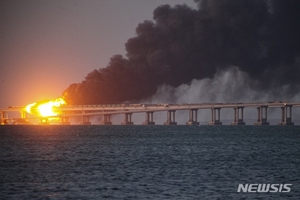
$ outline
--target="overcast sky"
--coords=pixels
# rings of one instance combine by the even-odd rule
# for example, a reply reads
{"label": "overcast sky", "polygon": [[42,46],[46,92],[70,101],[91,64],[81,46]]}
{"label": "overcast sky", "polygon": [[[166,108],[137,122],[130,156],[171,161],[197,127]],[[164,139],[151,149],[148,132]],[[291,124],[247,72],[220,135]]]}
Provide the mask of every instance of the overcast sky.
{"label": "overcast sky", "polygon": [[0,108],[5,108],[12,105],[22,106],[37,101],[45,99],[52,99],[61,96],[63,90],[73,83],[81,82],[87,74],[94,69],[98,69],[106,66],[109,61],[110,57],[116,54],[125,54],[125,49],[124,44],[130,38],[135,36],[135,29],[139,23],[145,20],[152,20],[152,12],[158,6],[164,4],[169,4],[173,6],[177,4],[187,4],[188,6],[196,8],[196,3],[192,0],[46,0],[9,0],[0,2],[0,81],[1,85],[0,94]]}

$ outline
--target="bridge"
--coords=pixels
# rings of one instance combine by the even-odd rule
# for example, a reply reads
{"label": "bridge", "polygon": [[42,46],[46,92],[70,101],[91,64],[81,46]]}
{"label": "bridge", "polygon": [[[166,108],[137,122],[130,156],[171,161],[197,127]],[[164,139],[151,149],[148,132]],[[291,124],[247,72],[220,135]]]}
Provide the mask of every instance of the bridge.
{"label": "bridge", "polygon": [[[145,119],[143,125],[155,125],[154,116],[154,112],[166,112],[167,114],[165,125],[177,125],[175,112],[178,110],[185,110],[189,112],[189,117],[186,123],[188,125],[199,125],[198,118],[198,110],[208,109],[211,110],[211,119],[208,125],[222,125],[221,116],[221,109],[233,109],[234,113],[231,125],[245,125],[244,118],[244,108],[252,108],[257,110],[257,119],[254,125],[269,125],[268,118],[268,108],[277,108],[281,109],[281,121],[278,122],[278,125],[294,125],[292,118],[292,107],[300,107],[300,102],[293,103],[280,101],[273,102],[260,102],[238,103],[210,103],[176,104],[113,104],[91,105],[62,105],[59,107],[55,108],[60,114],[56,116],[41,117],[31,116],[27,113],[24,106],[11,106],[5,109],[0,109],[0,120],[1,124],[8,124],[9,119],[12,122],[20,120],[40,119],[40,124],[47,124],[49,123],[48,119],[53,118],[60,118],[60,125],[70,125],[69,119],[73,117],[80,117],[81,119],[80,125],[91,125],[90,117],[102,115],[102,120],[98,124],[107,125],[111,125],[111,115],[124,115],[124,121],[120,124],[125,125],[133,125],[132,116],[135,113],[145,113]],[[8,112],[20,112],[20,118],[8,118]]]}

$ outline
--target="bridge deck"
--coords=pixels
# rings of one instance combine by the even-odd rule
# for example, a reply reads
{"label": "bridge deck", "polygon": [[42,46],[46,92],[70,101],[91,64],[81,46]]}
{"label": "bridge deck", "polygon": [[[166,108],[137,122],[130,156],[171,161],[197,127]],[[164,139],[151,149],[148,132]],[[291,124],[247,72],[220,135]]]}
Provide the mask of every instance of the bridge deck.
{"label": "bridge deck", "polygon": [[[193,119],[193,115],[197,115],[196,113],[192,114],[195,110],[204,109],[212,109],[212,120],[214,124],[219,123],[220,119],[220,109],[227,108],[234,108],[235,116],[234,123],[242,124],[244,120],[239,118],[241,117],[243,118],[243,108],[259,108],[258,115],[261,117],[258,119],[260,123],[265,120],[266,122],[267,114],[267,110],[263,111],[263,107],[267,107],[282,108],[282,122],[284,123],[291,119],[292,112],[291,107],[300,107],[300,102],[293,102],[293,103],[281,101],[274,102],[259,102],[237,103],[202,103],[180,104],[170,104],[166,103],[160,104],[114,104],[92,105],[62,105],[59,107],[52,108],[56,110],[61,114],[57,116],[48,116],[43,118],[60,118],[67,123],[67,118],[72,117],[81,116],[85,122],[88,122],[88,117],[98,115],[104,115],[125,114],[126,120],[130,118],[129,122],[131,122],[131,113],[148,113],[167,111],[168,113],[168,119],[171,119],[171,114],[175,120],[175,110],[190,110],[190,114],[192,122],[194,123]],[[5,113],[10,112],[21,112],[21,118],[32,119],[42,119],[42,117],[34,116],[27,117],[23,114],[27,112],[26,111],[24,106],[11,106],[5,109],[0,109],[1,119],[3,120],[7,118]],[[289,107],[290,118],[287,116],[288,112],[287,107]],[[215,118],[218,114],[218,119]],[[148,123],[154,123],[152,121]],[[153,113],[151,116],[153,117]]]}

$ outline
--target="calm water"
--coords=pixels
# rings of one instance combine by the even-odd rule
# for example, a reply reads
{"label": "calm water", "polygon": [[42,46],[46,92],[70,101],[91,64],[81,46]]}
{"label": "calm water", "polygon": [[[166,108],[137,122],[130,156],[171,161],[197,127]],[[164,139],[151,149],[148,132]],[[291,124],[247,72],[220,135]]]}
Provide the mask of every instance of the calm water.
{"label": "calm water", "polygon": [[[0,199],[300,199],[300,126],[287,127],[277,126],[162,126],[0,126]],[[239,183],[276,183],[281,184],[288,183],[293,184],[291,193],[237,193],[237,187]]]}

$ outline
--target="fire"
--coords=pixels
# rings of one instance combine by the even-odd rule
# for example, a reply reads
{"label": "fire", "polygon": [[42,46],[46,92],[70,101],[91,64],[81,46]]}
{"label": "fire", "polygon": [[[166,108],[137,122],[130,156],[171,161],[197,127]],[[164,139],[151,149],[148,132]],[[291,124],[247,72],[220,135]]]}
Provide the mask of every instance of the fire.
{"label": "fire", "polygon": [[38,115],[42,117],[49,117],[56,116],[60,113],[56,111],[55,112],[55,107],[59,107],[64,104],[66,104],[66,102],[61,98],[56,98],[58,99],[50,100],[45,100],[33,103],[26,106],[26,111],[31,114]]}

